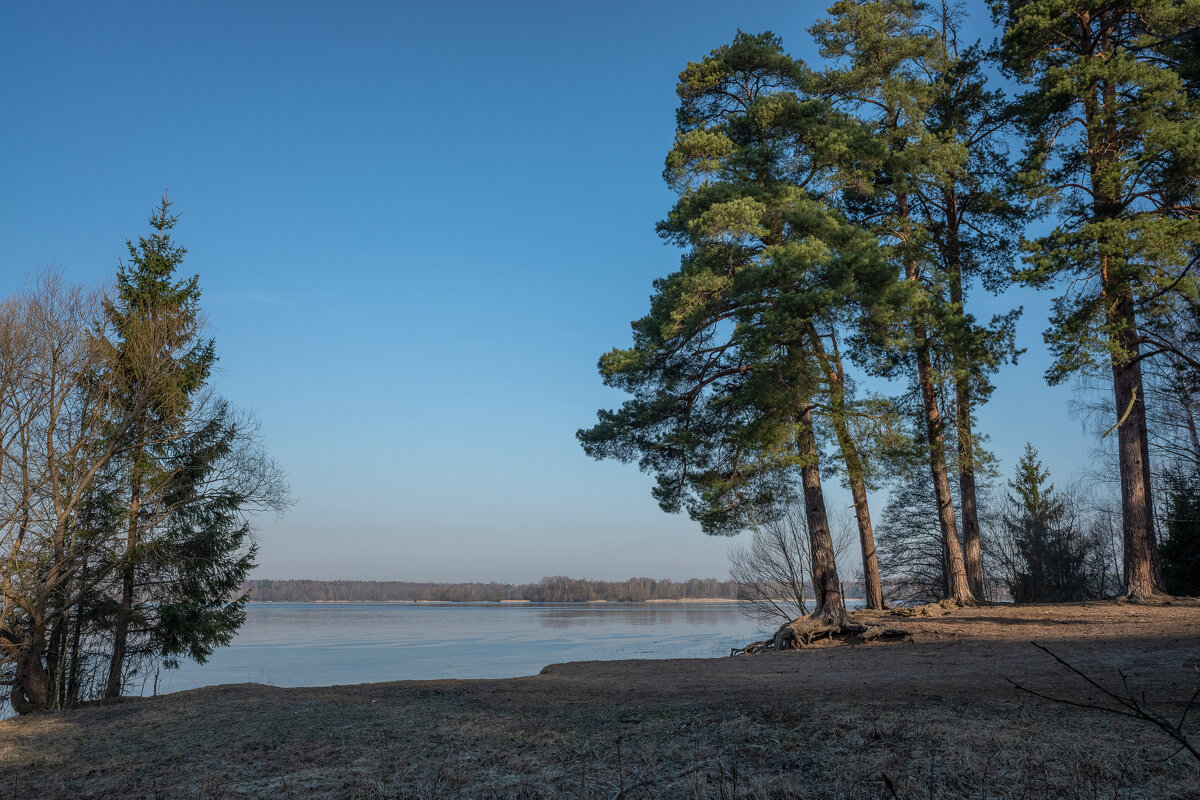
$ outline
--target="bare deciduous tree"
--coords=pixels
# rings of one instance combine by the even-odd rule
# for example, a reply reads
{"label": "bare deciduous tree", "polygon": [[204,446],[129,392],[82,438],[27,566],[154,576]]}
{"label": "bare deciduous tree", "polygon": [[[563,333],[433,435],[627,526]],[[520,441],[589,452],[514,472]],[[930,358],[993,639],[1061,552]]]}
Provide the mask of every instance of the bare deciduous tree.
{"label": "bare deciduous tree", "polygon": [[[256,423],[207,390],[196,394],[169,439],[161,442],[153,492],[137,510],[139,534],[135,580],[129,593],[128,507],[124,493],[136,443],[130,433],[151,403],[163,401],[145,389],[161,385],[151,370],[172,368],[168,360],[147,358],[135,380],[113,368],[113,349],[103,337],[100,293],[67,284],[59,274],[49,271],[32,280],[26,291],[0,303],[0,683],[7,685],[11,705],[18,713],[71,706],[111,689],[119,610],[128,596],[136,625],[127,639],[129,657],[114,678],[120,691],[134,674],[187,657],[203,660],[215,646],[227,643],[242,620],[242,601],[235,596],[253,561],[254,543],[246,513],[254,509],[281,510],[290,502],[281,472],[262,447]],[[161,352],[163,330],[148,324],[126,341],[128,351]]]}
{"label": "bare deciduous tree", "polygon": [[[802,502],[794,501],[783,506],[780,512],[752,529],[750,543],[733,545],[729,551],[730,577],[738,586],[738,596],[745,614],[758,619],[776,618],[786,622],[808,614],[808,600],[811,596],[812,566],[806,514]],[[835,512],[830,515],[830,528],[833,540],[835,558],[840,565],[851,555],[856,534],[854,523],[843,513]]]}
{"label": "bare deciduous tree", "polygon": [[10,699],[17,712],[54,706],[63,690],[66,676],[61,672],[70,624],[80,625],[71,612],[79,599],[106,578],[103,570],[85,570],[108,543],[81,530],[79,523],[98,482],[120,447],[122,422],[109,414],[111,386],[104,381],[101,355],[92,336],[100,297],[84,289],[68,285],[58,273],[50,271],[37,277],[24,294],[5,300],[0,318],[0,404],[5,412],[0,434],[0,543],[5,561],[0,585],[3,601],[0,619],[0,672],[11,686]]}

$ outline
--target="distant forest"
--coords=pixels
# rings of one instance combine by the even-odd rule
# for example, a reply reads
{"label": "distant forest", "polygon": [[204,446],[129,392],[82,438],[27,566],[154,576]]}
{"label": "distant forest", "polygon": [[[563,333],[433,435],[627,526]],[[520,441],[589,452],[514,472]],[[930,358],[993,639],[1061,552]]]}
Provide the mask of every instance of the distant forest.
{"label": "distant forest", "polygon": [[619,582],[599,581],[555,576],[543,578],[539,583],[517,584],[489,583],[431,583],[388,581],[254,580],[244,583],[250,601],[305,602],[436,601],[450,602],[493,601],[569,602],[603,601],[620,602],[714,598],[737,599],[738,588],[736,582],[694,578],[680,582],[638,577]]}

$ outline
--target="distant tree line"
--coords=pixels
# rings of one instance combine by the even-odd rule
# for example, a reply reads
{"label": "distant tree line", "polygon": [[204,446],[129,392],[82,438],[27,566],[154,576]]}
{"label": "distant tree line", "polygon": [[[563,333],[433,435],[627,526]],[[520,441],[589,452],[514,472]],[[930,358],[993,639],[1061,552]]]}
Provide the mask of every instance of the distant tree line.
{"label": "distant tree line", "polygon": [[737,599],[738,583],[710,578],[694,578],[683,581],[637,577],[618,582],[578,579],[553,575],[535,583],[522,584],[488,583],[435,583],[388,581],[250,580],[243,585],[244,597],[252,601],[297,602],[392,602],[400,601],[471,602],[526,601],[533,602],[643,602],[653,600],[710,599]]}

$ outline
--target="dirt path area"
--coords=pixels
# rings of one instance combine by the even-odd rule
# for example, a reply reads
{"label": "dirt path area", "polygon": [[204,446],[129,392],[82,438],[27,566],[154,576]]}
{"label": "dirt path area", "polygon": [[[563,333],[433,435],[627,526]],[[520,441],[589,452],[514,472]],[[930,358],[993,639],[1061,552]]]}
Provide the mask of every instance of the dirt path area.
{"label": "dirt path area", "polygon": [[[1035,640],[1110,687],[1121,688],[1120,670],[1153,707],[1176,718],[1200,683],[1200,603],[1181,602],[1163,606],[1099,603],[1058,606],[991,606],[916,617],[886,617],[886,625],[909,630],[911,641],[813,646],[800,651],[718,659],[588,662],[552,665],[535,677],[502,680],[430,681],[289,689],[250,684],[212,687],[148,699],[0,722],[0,795],[14,798],[536,798],[1079,798],[1200,798],[1200,765],[1145,723],[1040,700],[1013,688],[1008,678],[1049,695],[1084,702],[1098,695],[1030,642]],[[1200,708],[1194,708],[1187,727],[1200,741]]]}

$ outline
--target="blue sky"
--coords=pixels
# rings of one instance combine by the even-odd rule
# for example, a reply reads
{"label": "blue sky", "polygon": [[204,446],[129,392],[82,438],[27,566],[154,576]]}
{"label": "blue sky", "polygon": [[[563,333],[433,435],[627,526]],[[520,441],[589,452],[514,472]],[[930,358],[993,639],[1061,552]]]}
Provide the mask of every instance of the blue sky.
{"label": "blue sky", "polygon": [[[631,466],[589,460],[573,434],[623,397],[602,386],[594,368],[600,352],[629,342],[629,321],[645,313],[652,280],[675,269],[679,256],[652,229],[673,202],[659,175],[674,130],[674,83],[680,68],[743,31],[774,30],[793,54],[816,60],[804,32],[824,4],[743,2],[479,3],[287,2],[5,4],[0,10],[0,93],[6,124],[0,128],[0,292],[14,292],[27,274],[52,263],[82,283],[108,280],[165,188],[182,216],[175,237],[190,250],[185,268],[200,275],[206,313],[221,356],[217,387],[237,405],[257,413],[273,454],[288,472],[297,503],[285,520],[261,519],[260,577],[524,581],[555,573],[598,578],[725,576],[728,540],[705,537],[686,517],[663,515],[649,495],[650,479]],[[1006,475],[1029,438],[1061,484],[1088,462],[1092,440],[1069,412],[1070,388],[1047,388],[1040,377],[1047,363],[1041,341],[1050,295],[1021,290],[997,300],[980,295],[977,314],[1024,304],[1019,336],[1030,352],[998,378],[999,389],[979,416]],[[972,3],[971,34],[992,36],[982,4]]]}

